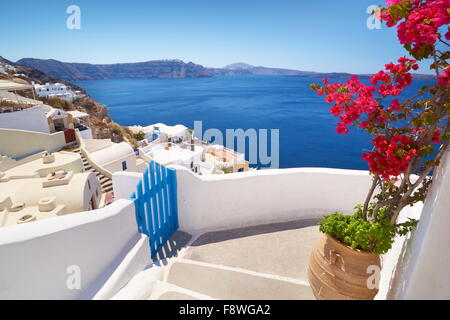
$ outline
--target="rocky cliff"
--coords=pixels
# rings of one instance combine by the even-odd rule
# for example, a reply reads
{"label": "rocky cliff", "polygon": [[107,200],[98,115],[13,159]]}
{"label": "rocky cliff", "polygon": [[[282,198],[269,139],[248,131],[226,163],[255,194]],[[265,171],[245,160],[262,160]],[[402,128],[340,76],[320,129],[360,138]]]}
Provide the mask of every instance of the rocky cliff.
{"label": "rocky cliff", "polygon": [[23,66],[18,63],[14,63],[0,56],[0,62],[14,66],[20,71],[16,74],[0,74],[0,78],[23,83],[29,83],[33,82],[42,84],[48,82],[54,83],[57,82],[66,84],[74,90],[80,90],[86,95],[71,102],[58,98],[44,98],[33,95],[30,90],[19,91],[18,94],[29,98],[34,98],[42,102],[55,108],[63,109],[67,111],[72,110],[78,110],[90,114],[90,120],[94,138],[99,139],[110,139],[114,142],[120,142],[126,140],[135,146],[136,142],[131,133],[126,127],[123,127],[113,121],[109,114],[109,110],[102,104],[93,99],[85,93],[83,89],[66,80],[53,76],[48,75],[43,72],[27,66]]}
{"label": "rocky cliff", "polygon": [[180,60],[159,60],[135,63],[105,64],[71,63],[62,62],[55,60],[47,60],[26,58],[17,61],[17,64],[39,70],[49,75],[71,81],[84,80],[116,79],[127,78],[187,78],[210,77],[215,74],[210,70],[200,65],[191,62],[185,63]]}

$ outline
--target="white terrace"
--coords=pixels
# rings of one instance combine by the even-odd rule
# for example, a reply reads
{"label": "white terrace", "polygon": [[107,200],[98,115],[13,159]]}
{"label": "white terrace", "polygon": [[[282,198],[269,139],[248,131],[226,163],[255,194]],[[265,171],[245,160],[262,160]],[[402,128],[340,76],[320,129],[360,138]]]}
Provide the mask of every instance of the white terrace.
{"label": "white terrace", "polygon": [[[308,258],[318,234],[316,222],[321,216],[338,210],[351,213],[355,204],[363,202],[371,179],[367,171],[310,168],[253,171],[236,174],[200,176],[182,167],[175,167],[177,179],[177,202],[180,228],[160,251],[154,261],[149,258],[149,239],[137,230],[134,202],[129,199],[142,175],[138,173],[114,173],[113,179],[116,201],[107,207],[93,211],[4,228],[0,232],[0,298],[91,299],[311,299],[312,295],[305,276]],[[410,237],[397,239],[393,249],[384,256],[378,299],[450,299],[450,280],[446,275],[450,266],[450,239],[448,235],[450,196],[450,156],[449,152],[434,177],[434,183],[425,204],[420,204],[403,211],[402,218],[422,216],[420,223]],[[74,270],[81,270],[80,288],[69,288],[67,283]]]}

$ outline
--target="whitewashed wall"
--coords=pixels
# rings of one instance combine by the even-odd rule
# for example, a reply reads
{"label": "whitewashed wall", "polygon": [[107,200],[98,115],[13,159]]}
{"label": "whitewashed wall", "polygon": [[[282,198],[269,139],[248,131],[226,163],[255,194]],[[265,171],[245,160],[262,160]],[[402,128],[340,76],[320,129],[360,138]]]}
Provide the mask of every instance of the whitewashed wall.
{"label": "whitewashed wall", "polygon": [[77,131],[76,136],[82,153],[86,158],[91,166],[107,177],[112,178],[112,174],[115,172],[123,172],[122,162],[126,162],[127,169],[124,171],[137,172],[145,170],[146,164],[137,167],[136,155],[130,145],[125,142],[117,143],[119,144],[113,143],[108,139],[85,139],[81,133],[82,132]]}
{"label": "whitewashed wall", "polygon": [[34,131],[44,133],[50,133],[48,122],[46,118],[45,113],[41,105],[29,108],[19,111],[7,113],[0,113],[0,128],[11,129],[23,130]]}
{"label": "whitewashed wall", "polygon": [[177,166],[178,201],[180,228],[190,232],[197,232],[203,230],[215,230],[303,218],[317,217],[337,211],[352,212],[355,204],[364,202],[371,180],[367,171],[348,170],[317,168],[304,168],[267,170],[221,175],[198,176],[186,169]]}
{"label": "whitewashed wall", "polygon": [[134,192],[136,191],[137,185],[143,177],[143,173],[131,172],[117,172],[112,175],[114,194],[116,199],[129,199]]}
{"label": "whitewashed wall", "polygon": [[57,132],[52,134],[30,131],[0,128],[0,154],[8,156],[12,158],[22,158],[44,150],[51,152],[59,151],[61,149],[66,145],[64,132]]}
{"label": "whitewashed wall", "polygon": [[122,166],[122,162],[125,161],[127,166],[127,167],[126,171],[135,172],[139,171],[138,170],[136,164],[136,157],[134,153],[131,153],[123,157],[117,158],[116,157],[113,161],[102,165],[106,170],[113,173],[116,172],[121,172],[123,171]]}
{"label": "whitewashed wall", "polygon": [[[263,170],[232,174],[200,176],[181,166],[173,166],[177,171],[177,182],[178,204],[180,228],[188,232],[198,232],[206,230],[215,230],[295,219],[321,216],[339,210],[346,212],[353,212],[355,204],[364,202],[371,180],[367,171],[314,168],[305,168],[270,170]],[[115,194],[120,198],[129,198],[143,175],[130,173],[114,173],[113,180]]]}
{"label": "whitewashed wall", "polygon": [[450,264],[450,150],[433,176],[433,184],[426,199],[420,221],[416,230],[405,244],[401,253],[399,262],[397,266],[397,275],[392,284],[392,289],[388,297],[392,299],[450,299],[450,279],[449,274]]}
{"label": "whitewashed wall", "polygon": [[[95,295],[126,256],[141,238],[136,226],[134,207],[131,201],[119,200],[104,208],[92,211],[43,220],[22,225],[0,228],[0,299],[90,299]],[[67,271],[68,266],[79,266],[81,273],[81,289],[70,290],[67,286],[67,282],[70,275]]]}
{"label": "whitewashed wall", "polygon": [[93,139],[92,129],[90,128],[80,131],[78,130],[79,133],[82,139]]}

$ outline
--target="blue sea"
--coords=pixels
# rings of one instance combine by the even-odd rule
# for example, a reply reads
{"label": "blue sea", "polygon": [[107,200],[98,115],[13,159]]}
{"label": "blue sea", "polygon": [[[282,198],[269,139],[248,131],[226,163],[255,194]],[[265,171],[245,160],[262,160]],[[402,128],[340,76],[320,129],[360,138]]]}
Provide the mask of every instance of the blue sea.
{"label": "blue sea", "polygon": [[[361,154],[371,149],[370,138],[364,131],[353,128],[348,135],[339,135],[334,131],[338,120],[328,112],[331,106],[324,103],[324,98],[319,96],[308,87],[312,82],[320,83],[320,78],[277,76],[226,76],[228,77],[169,79],[131,79],[80,81],[76,84],[86,90],[90,96],[108,107],[112,119],[122,125],[147,125],[160,122],[171,125],[180,124],[193,128],[195,120],[203,121],[203,130],[216,127],[225,134],[225,129],[279,129],[279,168],[304,167],[321,167],[355,169],[367,169],[367,163],[361,159]],[[418,89],[431,82],[417,80],[403,94],[401,98],[410,96]],[[346,80],[330,78],[330,82]]]}

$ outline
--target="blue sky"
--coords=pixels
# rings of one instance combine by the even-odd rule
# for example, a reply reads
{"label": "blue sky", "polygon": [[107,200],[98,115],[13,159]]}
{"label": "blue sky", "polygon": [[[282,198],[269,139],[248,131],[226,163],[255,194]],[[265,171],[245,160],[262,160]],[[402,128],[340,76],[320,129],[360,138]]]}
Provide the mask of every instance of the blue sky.
{"label": "blue sky", "polygon": [[[210,67],[219,67],[236,62],[244,62],[257,65],[326,72],[370,73],[380,70],[386,63],[406,54],[396,39],[396,31],[383,25],[381,29],[369,30],[366,25],[368,15],[366,11],[369,5],[384,4],[384,0],[225,0],[159,0],[128,0],[124,1],[90,0],[72,1],[58,0],[9,1],[2,4],[2,18],[0,22],[0,55],[14,61],[26,57],[53,59],[70,62],[108,63],[145,61],[159,59],[180,59],[197,63]],[[66,29],[67,7],[74,4],[81,8],[81,30]],[[425,68],[421,73],[430,73]]]}

